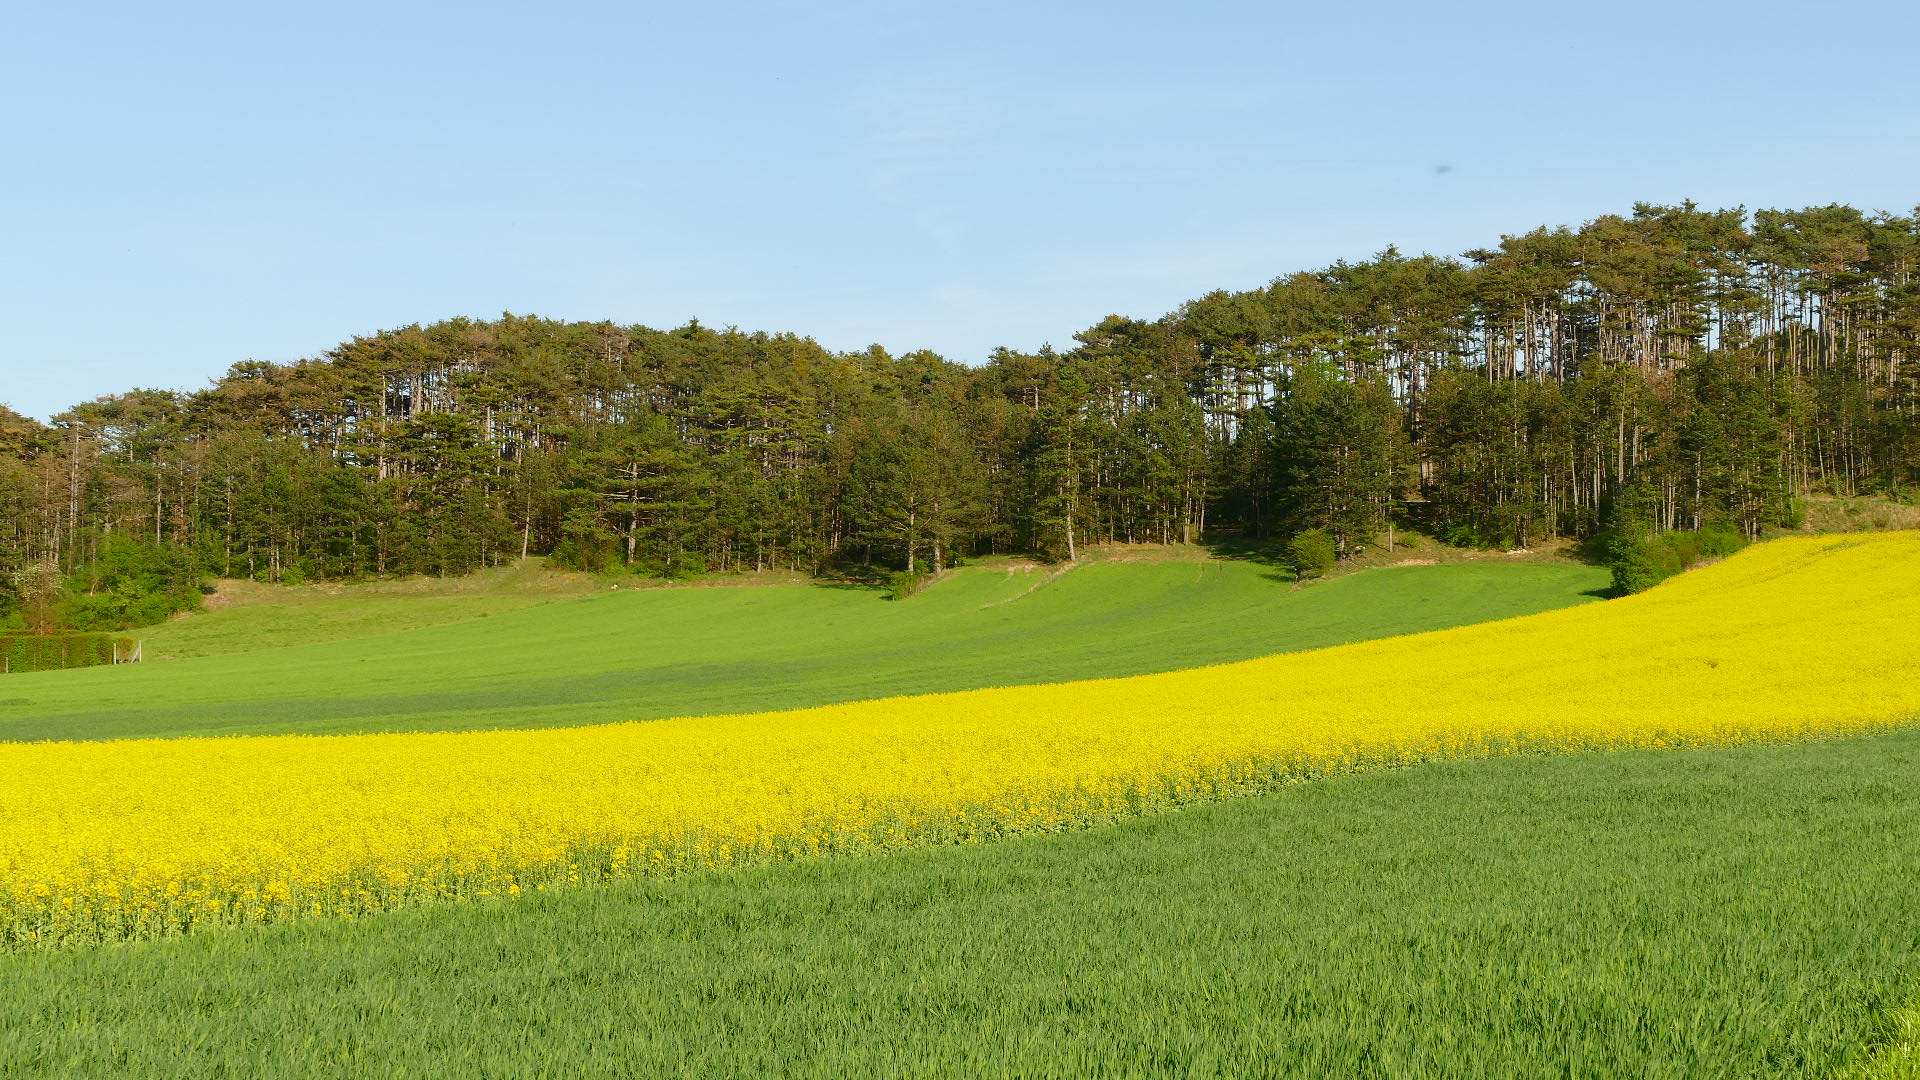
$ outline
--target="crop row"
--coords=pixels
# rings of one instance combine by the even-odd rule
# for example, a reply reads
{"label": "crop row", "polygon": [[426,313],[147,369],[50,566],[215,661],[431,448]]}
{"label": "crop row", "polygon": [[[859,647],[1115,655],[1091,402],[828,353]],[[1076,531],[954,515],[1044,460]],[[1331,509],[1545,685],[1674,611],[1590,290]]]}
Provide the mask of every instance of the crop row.
{"label": "crop row", "polygon": [[1634,598],[1480,626],[1160,675],[881,700],[787,712],[526,732],[158,740],[0,745],[0,798],[10,826],[0,836],[0,941],[45,943],[173,934],[200,926],[308,914],[349,916],[406,904],[833,851],[865,851],[1071,828],[1342,771],[1396,766],[1436,757],[1786,739],[1883,727],[1919,714],[1920,534],[1772,542]]}

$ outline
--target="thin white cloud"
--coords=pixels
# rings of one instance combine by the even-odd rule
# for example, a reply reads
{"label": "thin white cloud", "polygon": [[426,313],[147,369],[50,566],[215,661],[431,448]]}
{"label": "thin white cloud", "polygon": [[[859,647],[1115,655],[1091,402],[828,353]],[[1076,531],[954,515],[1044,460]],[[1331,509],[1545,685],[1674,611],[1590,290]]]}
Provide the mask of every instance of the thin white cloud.
{"label": "thin white cloud", "polygon": [[847,107],[853,130],[848,155],[862,186],[872,195],[887,202],[913,205],[933,196],[943,181],[965,171],[976,161],[1000,112],[985,93],[961,80],[925,79],[873,88],[851,99]]}

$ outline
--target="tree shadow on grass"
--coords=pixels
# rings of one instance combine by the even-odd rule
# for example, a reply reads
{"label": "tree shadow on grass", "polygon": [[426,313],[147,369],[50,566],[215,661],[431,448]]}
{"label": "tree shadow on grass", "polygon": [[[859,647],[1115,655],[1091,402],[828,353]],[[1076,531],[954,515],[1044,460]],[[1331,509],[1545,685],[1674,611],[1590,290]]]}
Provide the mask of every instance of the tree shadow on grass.
{"label": "tree shadow on grass", "polygon": [[1199,543],[1213,558],[1230,561],[1247,562],[1262,567],[1261,578],[1280,584],[1293,585],[1298,579],[1293,567],[1284,557],[1280,543],[1277,539],[1253,537],[1236,531],[1207,534]]}

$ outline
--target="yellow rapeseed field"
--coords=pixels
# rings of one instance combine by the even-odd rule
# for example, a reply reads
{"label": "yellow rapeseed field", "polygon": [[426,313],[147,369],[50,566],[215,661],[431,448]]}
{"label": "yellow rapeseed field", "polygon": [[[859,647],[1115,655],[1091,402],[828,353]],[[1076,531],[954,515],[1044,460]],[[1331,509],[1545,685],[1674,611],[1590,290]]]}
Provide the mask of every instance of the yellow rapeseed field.
{"label": "yellow rapeseed field", "polygon": [[440,897],[510,894],[577,881],[832,850],[866,850],[1064,828],[1333,772],[1447,756],[1579,748],[1678,745],[1850,732],[1920,716],[1920,533],[1777,540],[1629,599],[1460,629],[1161,675],[891,699],[787,712],[525,732],[201,739],[0,745],[0,941],[41,942],[166,934],[206,923],[262,920],[295,913],[355,914]]}

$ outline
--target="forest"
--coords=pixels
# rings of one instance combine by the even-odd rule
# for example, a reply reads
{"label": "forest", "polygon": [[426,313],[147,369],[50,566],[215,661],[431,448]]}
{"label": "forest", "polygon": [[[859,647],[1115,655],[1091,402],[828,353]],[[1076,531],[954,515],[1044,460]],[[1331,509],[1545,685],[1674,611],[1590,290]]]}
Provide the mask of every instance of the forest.
{"label": "forest", "polygon": [[1522,547],[1544,540],[1715,529],[1747,535],[1795,523],[1808,493],[1911,495],[1920,485],[1920,227],[1914,218],[1835,205],[1795,210],[1705,210],[1688,202],[1521,233],[1453,258],[1385,251],[1239,292],[1213,291],[1154,321],[1113,315],[1079,333],[1068,350],[998,351],[973,367],[927,352],[830,352],[806,336],[687,325],[671,330],[504,315],[494,320],[456,319],[381,332],[292,363],[241,362],[203,391],[135,389],[77,405],[42,423],[0,407],[0,627],[125,628],[193,604],[203,576],[244,576],[285,583],[375,575],[455,574],[537,553],[571,568],[675,577],[741,569],[924,574],[975,554],[1013,552],[1070,560],[1089,543],[1185,543],[1228,535],[1277,544],[1315,529],[1343,556],[1410,522],[1460,546]]}

